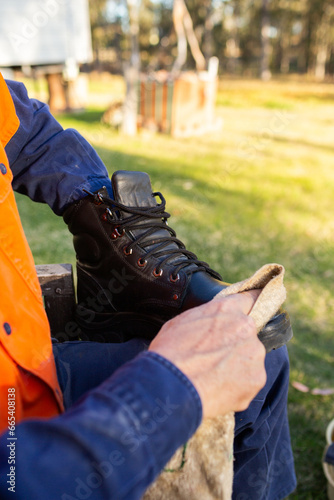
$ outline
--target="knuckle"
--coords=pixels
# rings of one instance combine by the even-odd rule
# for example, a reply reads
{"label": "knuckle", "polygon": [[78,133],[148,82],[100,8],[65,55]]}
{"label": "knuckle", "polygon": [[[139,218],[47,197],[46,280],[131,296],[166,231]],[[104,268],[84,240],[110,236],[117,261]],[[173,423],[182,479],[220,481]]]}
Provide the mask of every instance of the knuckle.
{"label": "knuckle", "polygon": [[256,325],[254,319],[249,315],[247,315],[246,318],[247,318],[247,322],[252,329],[256,329]]}
{"label": "knuckle", "polygon": [[243,340],[250,340],[250,342],[252,338],[256,339],[256,328],[254,320],[248,316],[243,314],[240,314],[239,316],[235,318],[237,322],[236,324],[238,333]]}
{"label": "knuckle", "polygon": [[218,299],[212,300],[206,303],[201,306],[205,311],[207,315],[216,316],[221,316],[221,315],[226,313],[226,298],[220,298]]}
{"label": "knuckle", "polygon": [[257,356],[259,359],[264,361],[266,354],[266,350],[264,344],[257,338],[255,338],[255,352]]}
{"label": "knuckle", "polygon": [[249,316],[245,316],[244,319],[244,326],[247,331],[250,335],[253,335],[256,331],[256,327],[255,322],[253,318]]}
{"label": "knuckle", "polygon": [[225,297],[221,300],[222,306],[224,309],[224,311],[228,311],[230,312],[233,311],[234,313],[239,302],[239,298],[236,293]]}
{"label": "knuckle", "polygon": [[226,298],[221,298],[221,299],[211,302],[211,303],[213,306],[214,311],[218,313],[224,313],[226,310],[227,301]]}

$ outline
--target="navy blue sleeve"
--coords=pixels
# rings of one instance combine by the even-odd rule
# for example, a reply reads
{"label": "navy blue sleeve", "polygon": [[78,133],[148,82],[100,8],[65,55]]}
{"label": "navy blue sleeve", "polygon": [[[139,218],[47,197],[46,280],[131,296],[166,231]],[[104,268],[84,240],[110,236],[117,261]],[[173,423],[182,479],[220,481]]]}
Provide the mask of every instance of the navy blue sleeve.
{"label": "navy blue sleeve", "polygon": [[84,196],[83,188],[94,191],[106,185],[112,196],[112,190],[107,171],[102,161],[89,143],[76,131],[72,129],[64,130],[51,114],[47,105],[28,97],[25,87],[22,83],[11,81],[6,81],[14,102],[17,115],[20,121],[20,127],[5,148],[14,177],[13,184],[13,189],[28,196],[35,201],[46,203],[51,207],[56,214],[60,215],[68,205]]}
{"label": "navy blue sleeve", "polygon": [[144,352],[115,372],[112,377],[86,395],[61,416],[48,420],[31,420],[18,425],[16,431],[15,495],[9,490],[8,463],[10,437],[4,434],[0,440],[0,499],[35,500],[39,499],[58,500],[69,500],[88,498],[92,500],[139,500],[176,450],[190,438],[200,424],[202,416],[202,406],[197,391],[185,375],[166,359],[152,352]]}

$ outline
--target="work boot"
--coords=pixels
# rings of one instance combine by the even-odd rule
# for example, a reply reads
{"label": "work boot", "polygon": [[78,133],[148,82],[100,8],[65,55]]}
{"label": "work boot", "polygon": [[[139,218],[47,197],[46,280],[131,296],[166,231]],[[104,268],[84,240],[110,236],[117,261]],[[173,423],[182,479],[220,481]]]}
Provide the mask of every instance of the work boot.
{"label": "work boot", "polygon": [[[223,282],[221,276],[206,263],[197,259],[196,255],[186,249],[167,222],[170,214],[165,211],[166,203],[161,192],[152,193],[149,176],[142,172],[119,171],[114,173],[111,180],[115,199],[110,198],[105,187],[94,193],[90,193],[65,211],[64,219],[74,237],[74,245],[77,256],[77,292],[78,296],[77,321],[87,339],[111,342],[122,342],[134,337],[142,337],[152,340],[165,322],[184,311],[209,301],[228,284]],[[283,345],[293,336],[288,314],[281,309],[259,334],[268,352]]]}

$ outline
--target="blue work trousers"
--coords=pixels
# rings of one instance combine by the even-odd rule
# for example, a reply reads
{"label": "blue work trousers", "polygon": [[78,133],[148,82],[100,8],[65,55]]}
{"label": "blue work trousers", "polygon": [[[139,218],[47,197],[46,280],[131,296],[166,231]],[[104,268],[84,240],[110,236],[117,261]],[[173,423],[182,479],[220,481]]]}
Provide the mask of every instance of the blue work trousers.
{"label": "blue work trousers", "polygon": [[[282,500],[295,489],[296,484],[286,408],[289,379],[289,362],[286,346],[266,355],[267,383],[246,410],[235,414],[234,473],[233,500]],[[134,339],[128,342],[115,344],[80,341],[57,343],[53,345],[58,375],[61,387],[64,393],[65,405],[68,409],[84,393],[100,384],[118,368],[148,347],[147,341],[140,339]]]}

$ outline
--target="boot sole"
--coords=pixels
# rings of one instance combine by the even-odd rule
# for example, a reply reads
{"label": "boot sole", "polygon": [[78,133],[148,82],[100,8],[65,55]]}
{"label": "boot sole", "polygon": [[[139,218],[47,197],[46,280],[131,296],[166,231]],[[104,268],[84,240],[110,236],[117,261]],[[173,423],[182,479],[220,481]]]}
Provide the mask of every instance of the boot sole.
{"label": "boot sole", "polygon": [[[77,323],[81,330],[80,339],[85,340],[116,343],[125,342],[133,338],[138,337],[148,340],[152,340],[157,334],[162,326],[167,320],[150,315],[144,315],[137,313],[99,313],[86,309],[84,315],[82,305],[80,311],[80,315],[75,316]],[[288,313],[284,310],[280,309],[277,314],[273,317],[259,333],[258,337],[265,347],[267,352],[277,349],[289,342],[293,336],[293,332]],[[94,318],[92,321],[84,320],[82,316],[89,316]]]}
{"label": "boot sole", "polygon": [[289,315],[284,309],[280,309],[276,315],[272,318],[258,334],[258,337],[265,347],[267,353],[271,351],[279,348],[285,345],[292,339],[293,335],[293,331],[289,316]]}

